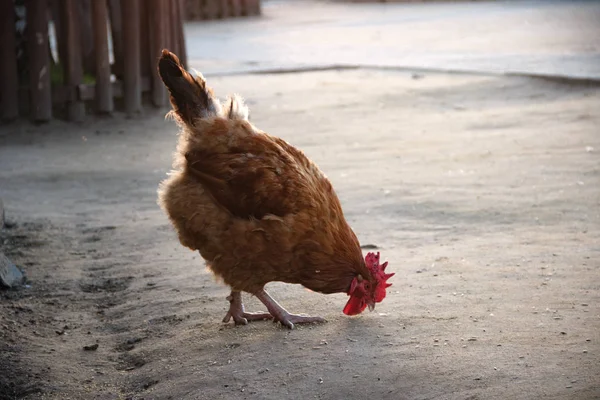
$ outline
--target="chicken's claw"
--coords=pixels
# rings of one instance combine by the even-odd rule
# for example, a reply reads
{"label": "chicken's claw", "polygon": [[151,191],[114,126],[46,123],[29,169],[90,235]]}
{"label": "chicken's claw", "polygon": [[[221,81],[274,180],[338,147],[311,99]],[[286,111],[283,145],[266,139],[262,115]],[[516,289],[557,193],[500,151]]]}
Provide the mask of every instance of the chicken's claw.
{"label": "chicken's claw", "polygon": [[250,313],[244,312],[240,314],[234,314],[229,310],[223,320],[224,323],[227,323],[233,318],[235,325],[247,325],[249,321],[264,320],[274,319],[269,313]]}
{"label": "chicken's claw", "polygon": [[294,329],[294,324],[307,323],[322,323],[327,321],[323,318],[319,317],[314,317],[291,314],[280,305],[263,289],[255,294],[258,299],[266,306],[269,312],[273,317],[273,321],[281,323],[284,326],[290,329]]}
{"label": "chicken's claw", "polygon": [[227,313],[223,319],[223,323],[227,323],[233,318],[235,325],[247,325],[249,321],[266,320],[273,319],[273,316],[269,313],[253,313],[245,312],[241,297],[241,292],[232,291],[230,295],[226,298],[230,303],[230,308]]}

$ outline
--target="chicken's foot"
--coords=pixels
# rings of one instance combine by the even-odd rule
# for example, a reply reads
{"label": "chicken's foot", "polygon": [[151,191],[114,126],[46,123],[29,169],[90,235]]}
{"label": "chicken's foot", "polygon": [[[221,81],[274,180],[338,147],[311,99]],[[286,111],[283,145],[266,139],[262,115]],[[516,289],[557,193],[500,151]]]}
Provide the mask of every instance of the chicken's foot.
{"label": "chicken's foot", "polygon": [[273,316],[269,313],[249,313],[245,312],[243,303],[242,301],[241,292],[237,291],[232,291],[230,295],[226,298],[230,303],[230,308],[223,320],[225,323],[229,322],[231,318],[233,318],[235,325],[247,325],[249,321],[260,320],[273,319]]}
{"label": "chicken's foot", "polygon": [[273,316],[274,320],[279,322],[290,329],[294,329],[294,324],[299,323],[317,323],[326,322],[325,318],[318,317],[314,317],[291,314],[273,299],[264,289],[259,292],[255,293],[255,295],[267,308],[270,314]]}

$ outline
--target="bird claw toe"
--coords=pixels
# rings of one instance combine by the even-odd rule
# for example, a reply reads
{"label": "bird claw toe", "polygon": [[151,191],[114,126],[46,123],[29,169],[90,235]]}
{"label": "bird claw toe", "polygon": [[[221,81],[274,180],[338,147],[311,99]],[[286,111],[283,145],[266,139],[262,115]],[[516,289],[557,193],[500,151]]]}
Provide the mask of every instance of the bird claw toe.
{"label": "bird claw toe", "polygon": [[244,312],[239,314],[235,314],[230,312],[228,312],[221,322],[227,323],[233,318],[235,325],[248,325],[249,321],[266,320],[274,318],[270,314],[266,313],[248,313]]}
{"label": "bird claw toe", "polygon": [[304,324],[317,323],[321,323],[328,322],[324,318],[320,317],[314,317],[291,314],[282,316],[281,318],[275,319],[274,318],[274,322],[279,322],[281,325],[286,327],[291,330],[295,328],[295,324]]}
{"label": "bird claw toe", "polygon": [[288,322],[284,324],[288,329],[293,330],[295,328],[294,324],[288,321]]}

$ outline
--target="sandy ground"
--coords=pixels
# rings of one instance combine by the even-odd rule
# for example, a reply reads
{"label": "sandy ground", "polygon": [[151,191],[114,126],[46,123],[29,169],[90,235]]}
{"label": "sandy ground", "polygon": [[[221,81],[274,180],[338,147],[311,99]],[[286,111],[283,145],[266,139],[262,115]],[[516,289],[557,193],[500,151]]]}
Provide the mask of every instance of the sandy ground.
{"label": "sandy ground", "polygon": [[[525,399],[600,399],[600,134],[600,89],[518,78],[403,73],[359,70],[217,78],[210,80],[220,96],[237,90],[248,98],[254,124],[301,147],[328,174],[338,192],[348,218],[363,244],[377,246],[396,273],[389,297],[372,312],[351,319],[341,314],[346,295],[320,295],[292,285],[270,284],[271,293],[291,311],[318,314],[329,319],[326,324],[287,330],[265,321],[238,328],[221,322],[227,308],[228,289],[214,280],[197,254],[182,248],[156,202],[156,187],[168,170],[176,138],[175,124],[163,120],[164,111],[150,111],[134,121],[116,117],[79,126],[58,122],[36,128],[26,123],[0,128],[0,189],[10,226],[1,233],[2,250],[27,272],[29,287],[0,293],[0,399],[57,399]],[[247,309],[262,309],[256,299],[247,299]],[[96,351],[82,349],[97,344]]]}
{"label": "sandy ground", "polygon": [[300,66],[347,65],[428,68],[440,70],[476,71],[552,75],[600,79],[600,2],[585,0],[454,1],[378,2],[357,3],[320,1],[266,0],[263,4],[263,17],[210,22],[202,21],[187,23],[185,29],[189,59],[206,73],[246,70],[293,68]]}

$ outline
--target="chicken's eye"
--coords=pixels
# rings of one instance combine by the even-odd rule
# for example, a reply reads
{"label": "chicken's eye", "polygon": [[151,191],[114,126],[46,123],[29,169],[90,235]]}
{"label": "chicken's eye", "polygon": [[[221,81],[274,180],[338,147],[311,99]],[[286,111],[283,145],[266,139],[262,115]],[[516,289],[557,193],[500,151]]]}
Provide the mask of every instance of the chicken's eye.
{"label": "chicken's eye", "polygon": [[365,283],[364,288],[365,286],[365,289],[369,290],[370,286],[370,284],[369,283]]}

